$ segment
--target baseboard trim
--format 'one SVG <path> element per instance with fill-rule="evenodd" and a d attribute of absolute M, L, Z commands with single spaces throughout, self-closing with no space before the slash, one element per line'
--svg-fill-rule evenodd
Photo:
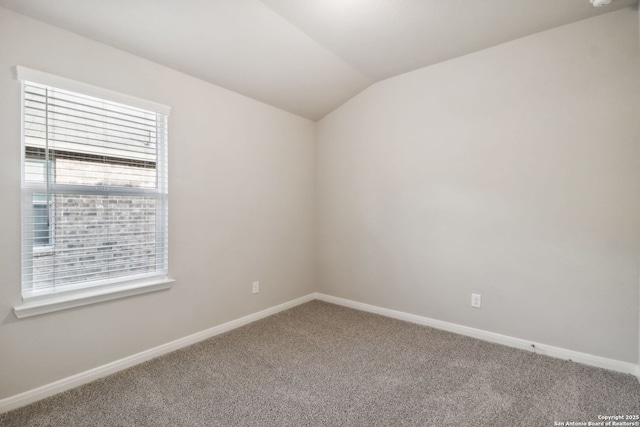
<path fill-rule="evenodd" d="M 522 339 L 434 319 L 345 299 L 316 292 L 315 297 L 319 300 L 359 310 L 377 314 L 392 318 L 435 328 L 503 345 L 553 357 L 572 361 L 596 367 L 634 375 L 640 380 L 640 366 L 635 364 L 565 349 L 540 343 L 536 343 Z"/>
<path fill-rule="evenodd" d="M 150 349 L 80 373 L 28 391 L 0 400 L 0 413 L 7 412 L 48 397 L 90 382 L 165 354 L 196 343 L 220 334 L 237 328 L 315 299 L 315 293 L 307 295 L 278 305 L 228 322 Z"/>
<path fill-rule="evenodd" d="M 479 339 L 554 357 L 569 360 L 588 365 L 634 375 L 640 380 L 640 365 L 633 364 L 529 341 L 469 327 L 363 303 L 319 293 L 313 293 L 208 329 L 150 349 L 28 391 L 0 400 L 0 414 L 90 382 L 157 357 L 229 331 L 315 299 L 355 309 L 451 332 Z M 530 347 L 534 344 L 535 348 Z"/>

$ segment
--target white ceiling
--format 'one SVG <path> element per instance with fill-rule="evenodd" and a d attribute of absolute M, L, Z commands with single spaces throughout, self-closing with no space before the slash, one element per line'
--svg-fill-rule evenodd
<path fill-rule="evenodd" d="M 310 119 L 317 120 L 374 82 L 561 25 L 637 4 L 639 0 L 615 0 L 608 6 L 594 9 L 587 0 L 96 0 L 0 0 L 2 6 L 113 46 Z"/>

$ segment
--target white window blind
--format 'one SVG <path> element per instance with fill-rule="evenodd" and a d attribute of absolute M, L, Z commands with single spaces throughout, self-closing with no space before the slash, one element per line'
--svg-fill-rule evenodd
<path fill-rule="evenodd" d="M 113 101 L 113 92 L 104 91 L 104 99 L 97 88 L 81 93 L 30 80 L 19 75 L 23 89 L 23 131 L 22 282 L 23 298 L 159 276 L 166 277 L 168 268 L 167 227 L 168 202 L 167 163 L 167 113 Z"/>

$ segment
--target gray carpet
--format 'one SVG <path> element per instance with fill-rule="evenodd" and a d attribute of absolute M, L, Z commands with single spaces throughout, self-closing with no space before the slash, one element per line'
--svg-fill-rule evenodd
<path fill-rule="evenodd" d="M 91 383 L 0 416 L 1 426 L 435 426 L 554 426 L 554 422 L 581 421 L 598 421 L 598 415 L 640 414 L 640 385 L 635 377 L 560 360 L 321 302 L 314 301 Z"/>

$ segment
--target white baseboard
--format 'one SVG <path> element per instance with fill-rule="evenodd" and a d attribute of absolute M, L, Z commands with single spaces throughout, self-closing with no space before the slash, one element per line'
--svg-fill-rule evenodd
<path fill-rule="evenodd" d="M 240 318 L 179 339 L 112 362 L 31 390 L 0 400 L 0 413 L 7 412 L 45 398 L 90 382 L 165 354 L 196 343 L 272 315 L 315 299 L 315 294 L 310 294 L 284 303 Z"/>
<path fill-rule="evenodd" d="M 572 361 L 596 367 L 634 375 L 640 380 L 640 366 L 635 364 L 602 357 L 529 341 L 469 327 L 412 314 L 371 305 L 320 293 L 315 293 L 315 299 L 359 310 L 435 328 L 511 347 L 525 350 L 553 357 Z"/>
<path fill-rule="evenodd" d="M 296 299 L 179 339 L 89 370 L 13 396 L 0 400 L 0 414 L 90 382 L 151 359 L 245 325 L 315 299 L 418 324 L 428 326 L 479 339 L 563 359 L 569 359 L 579 363 L 635 375 L 640 382 L 640 365 L 638 365 L 528 341 L 482 330 L 380 307 L 319 293 L 313 293 Z M 535 348 L 530 347 L 534 344 Z"/>

